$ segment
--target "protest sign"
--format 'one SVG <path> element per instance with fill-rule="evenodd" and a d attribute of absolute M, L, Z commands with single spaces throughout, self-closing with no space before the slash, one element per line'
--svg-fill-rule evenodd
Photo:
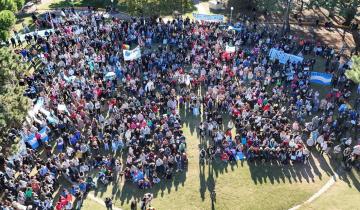
<path fill-rule="evenodd" d="M 123 50 L 124 60 L 126 61 L 135 60 L 139 58 L 141 58 L 141 51 L 139 46 L 134 49 L 132 50 Z"/>
<path fill-rule="evenodd" d="M 269 55 L 271 60 L 273 60 L 278 59 L 281 64 L 284 64 L 288 62 L 286 61 L 290 61 L 292 63 L 299 63 L 303 62 L 303 58 L 302 57 L 291 54 L 286 53 L 282 51 L 272 48 L 270 51 Z"/>
<path fill-rule="evenodd" d="M 224 20 L 224 16 L 222 15 L 213 15 L 203 14 L 199 14 L 193 13 L 193 16 L 196 21 L 200 21 L 215 22 L 222 22 Z"/>

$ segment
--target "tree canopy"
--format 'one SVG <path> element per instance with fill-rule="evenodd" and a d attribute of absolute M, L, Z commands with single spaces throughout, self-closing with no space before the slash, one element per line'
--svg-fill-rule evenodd
<path fill-rule="evenodd" d="M 0 50 L 0 137 L 3 137 L 7 129 L 20 126 L 24 120 L 26 116 L 30 103 L 29 99 L 24 95 L 24 91 L 25 87 L 19 85 L 19 80 L 27 69 L 27 66 L 21 62 L 21 58 L 17 55 L 8 49 L 2 48 Z"/>
<path fill-rule="evenodd" d="M 18 12 L 20 10 L 21 10 L 25 3 L 25 0 L 14 0 L 15 3 L 17 7 Z"/>
<path fill-rule="evenodd" d="M 4 10 L 0 12 L 0 39 L 2 40 L 6 40 L 9 38 L 10 34 L 10 32 L 9 32 L 14 25 L 16 20 L 15 16 L 13 12 L 9 10 Z"/>
<path fill-rule="evenodd" d="M 5 10 L 9 10 L 13 12 L 16 12 L 18 9 L 17 5 L 14 0 L 0 0 L 0 11 Z"/>
<path fill-rule="evenodd" d="M 0 30 L 9 30 L 15 23 L 16 19 L 14 13 L 8 10 L 4 10 L 0 12 Z"/>
<path fill-rule="evenodd" d="M 14 12 L 16 12 L 21 9 L 24 5 L 25 4 L 25 0 L 0 0 L 0 40 L 6 40 L 8 39 L 10 35 L 9 31 L 11 30 L 14 25 L 16 21 L 16 16 L 15 18 Z"/>
<path fill-rule="evenodd" d="M 358 84 L 360 84 L 360 56 L 353 56 L 352 59 L 352 65 L 351 69 L 346 71 L 345 74 L 347 78 Z"/>
<path fill-rule="evenodd" d="M 344 25 L 350 25 L 351 21 L 358 15 L 358 9 L 360 5 L 360 0 L 310 0 L 309 2 L 309 6 L 312 7 L 322 7 L 328 10 L 329 12 L 329 16 L 331 16 L 338 15 L 344 18 Z"/>

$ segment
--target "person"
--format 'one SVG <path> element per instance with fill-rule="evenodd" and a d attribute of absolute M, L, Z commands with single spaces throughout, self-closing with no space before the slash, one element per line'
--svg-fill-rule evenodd
<path fill-rule="evenodd" d="M 142 201 L 141 209 L 144 210 L 142 209 L 146 210 L 147 208 L 147 206 L 151 206 L 151 202 L 153 198 L 153 194 L 149 193 L 145 193 L 147 194 L 144 194 Z"/>
<path fill-rule="evenodd" d="M 14 37 L 11 37 L 10 40 L 13 48 L 15 48 L 17 46 L 16 41 Z"/>
<path fill-rule="evenodd" d="M 107 209 L 108 210 L 112 210 L 113 208 L 113 206 L 112 199 L 108 197 L 105 199 L 105 205 Z"/>
<path fill-rule="evenodd" d="M 204 164 L 205 162 L 206 155 L 206 151 L 203 147 L 200 151 L 200 164 Z"/>
<path fill-rule="evenodd" d="M 92 11 L 80 13 L 63 10 L 52 18 L 55 30 L 44 37 L 35 32 L 30 48 L 17 51 L 24 57 L 20 62 L 40 64 L 32 76 L 22 76 L 26 95 L 34 101 L 32 109 L 39 112 L 31 112 L 30 120 L 21 127 L 23 139 L 26 143 L 26 154 L 20 156 L 15 164 L 5 158 L 3 174 L 9 181 L 0 183 L 0 188 L 5 189 L 3 198 L 6 208 L 12 208 L 12 200 L 22 201 L 24 196 L 30 196 L 28 206 L 38 204 L 32 199 L 35 192 L 44 191 L 49 195 L 55 192 L 61 176 L 67 177 L 77 184 L 93 169 L 99 169 L 102 180 L 105 184 L 112 180 L 119 167 L 114 159 L 118 150 L 125 158 L 122 171 L 126 180 L 142 188 L 148 188 L 162 183 L 159 177 L 172 178 L 174 173 L 181 173 L 187 162 L 187 139 L 182 129 L 183 120 L 180 115 L 178 96 L 182 101 L 181 111 L 192 114 L 203 123 L 204 138 L 213 148 L 208 157 L 219 158 L 226 162 L 241 160 L 271 162 L 281 165 L 301 163 L 308 154 L 307 140 L 312 139 L 309 145 L 317 144 L 318 148 L 328 153 L 335 142 L 360 125 L 357 111 L 350 106 L 335 120 L 336 113 L 342 104 L 352 103 L 349 97 L 356 88 L 344 75 L 349 67 L 336 50 L 312 39 L 307 40 L 291 35 L 280 35 L 276 29 L 271 29 L 252 24 L 243 26 L 241 31 L 222 30 L 219 23 L 200 23 L 186 19 L 178 18 L 168 22 L 161 19 L 135 18 L 128 20 L 120 20 L 114 17 L 106 21 L 102 12 Z M 311 74 L 307 71 L 323 60 L 314 57 L 329 59 L 327 69 L 334 79 L 331 91 L 323 97 L 317 94 L 311 84 Z M 126 62 L 120 50 L 128 44 L 141 43 L 147 39 L 160 47 L 142 49 L 141 58 Z M 44 135 L 39 133 L 45 124 L 51 129 L 46 134 L 55 142 L 57 149 L 45 160 L 40 158 L 39 153 L 45 146 L 42 142 Z M 275 49 L 290 54 L 297 55 L 302 51 L 308 59 L 282 60 L 269 58 L 270 51 Z M 52 203 L 60 208 L 72 196 L 65 192 L 62 198 L 49 202 L 47 196 L 39 196 L 40 203 Z M 233 53 L 226 52 L 226 43 L 232 39 L 237 47 Z M 26 141 L 34 135 L 39 139 L 36 145 Z M 40 173 L 33 177 L 29 174 L 36 165 Z M 346 155 L 345 162 L 351 157 L 351 166 L 358 156 Z M 340 155 L 350 146 L 343 142 Z M 23 183 L 31 183 L 34 193 Z M 322 116 L 308 122 L 310 116 Z M 234 123 L 225 124 L 224 119 L 228 119 Z M 191 66 L 190 71 L 185 71 L 185 66 Z M 22 175 L 15 179 L 16 172 Z M 259 168 L 264 164 L 254 164 Z M 40 18 L 35 21 L 41 24 Z M 202 96 L 198 94 L 201 88 Z M 75 25 L 78 30 L 73 31 Z"/>
<path fill-rule="evenodd" d="M 212 202 L 216 202 L 216 191 L 214 190 L 212 190 L 210 194 L 210 199 L 211 197 Z"/>
<path fill-rule="evenodd" d="M 137 210 L 137 204 L 136 200 L 132 200 L 130 205 L 130 209 L 133 210 Z"/>

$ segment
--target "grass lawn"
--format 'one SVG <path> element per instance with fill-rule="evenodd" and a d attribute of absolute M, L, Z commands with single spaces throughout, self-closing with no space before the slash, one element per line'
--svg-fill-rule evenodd
<path fill-rule="evenodd" d="M 22 25 L 23 23 L 28 26 L 31 31 L 35 29 L 34 28 L 33 22 L 31 16 L 31 14 L 24 14 L 20 15 L 17 15 L 16 18 L 16 22 L 14 26 L 13 30 L 15 30 L 21 33 L 24 33 L 23 29 L 23 25 Z"/>
<path fill-rule="evenodd" d="M 183 129 L 187 138 L 189 159 L 188 172 L 177 174 L 172 181 L 162 180 L 160 184 L 151 189 L 145 190 L 139 190 L 133 183 L 119 183 L 100 188 L 96 191 L 91 193 L 99 198 L 112 197 L 115 202 L 115 206 L 124 209 L 129 209 L 130 201 L 134 198 L 140 199 L 144 193 L 150 192 L 154 194 L 155 198 L 151 204 L 158 209 L 251 209 L 287 209 L 306 200 L 319 190 L 329 179 L 332 174 L 332 170 L 325 159 L 321 156 L 317 156 L 311 158 L 310 164 L 306 165 L 283 166 L 267 163 L 252 163 L 250 164 L 246 162 L 226 165 L 220 161 L 216 161 L 213 165 L 199 165 L 199 160 L 198 155 L 199 147 L 206 142 L 201 142 L 197 136 L 196 128 L 200 120 L 189 113 L 182 112 L 182 119 L 184 119 Z M 209 193 L 214 189 L 216 190 L 216 202 L 212 204 Z M 94 201 L 87 199 L 84 205 L 84 209 L 92 209 L 87 207 Z M 347 191 L 349 187 L 345 186 L 343 192 Z M 357 189 L 352 189 L 354 197 Z M 342 201 L 334 201 L 340 203 Z"/>
<path fill-rule="evenodd" d="M 338 180 L 329 190 L 316 200 L 312 203 L 304 205 L 301 209 L 316 210 L 326 210 L 351 209 L 355 210 L 360 209 L 359 189 L 360 187 L 359 181 L 360 175 L 354 171 L 345 178 Z"/>
<path fill-rule="evenodd" d="M 100 210 L 106 210 L 106 207 L 105 207 L 101 205 L 96 202 L 89 200 L 87 202 L 86 201 L 82 207 L 82 209 Z"/>

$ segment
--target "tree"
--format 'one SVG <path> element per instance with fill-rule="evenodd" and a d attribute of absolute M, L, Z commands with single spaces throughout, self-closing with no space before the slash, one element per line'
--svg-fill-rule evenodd
<path fill-rule="evenodd" d="M 17 11 L 21 10 L 25 3 L 25 0 L 14 0 L 15 3 L 17 8 Z"/>
<path fill-rule="evenodd" d="M 5 48 L 1 48 L 0 51 L 0 138 L 3 139 L 7 134 L 7 130 L 14 127 L 17 128 L 22 125 L 27 114 L 28 109 L 30 105 L 30 100 L 24 95 L 25 87 L 19 85 L 19 80 L 27 70 L 27 66 L 22 63 L 20 56 L 15 54 L 10 50 Z"/>
<path fill-rule="evenodd" d="M 9 30 L 12 28 L 16 21 L 15 16 L 12 11 L 6 10 L 4 10 L 0 12 L 0 39 L 5 40 L 7 40 L 9 37 Z"/>
<path fill-rule="evenodd" d="M 8 10 L 4 10 L 0 12 L 0 29 L 3 30 L 7 30 L 11 28 L 15 23 L 16 19 L 14 13 Z"/>
<path fill-rule="evenodd" d="M 249 9 L 267 13 L 274 13 L 283 14 L 284 16 L 283 21 L 283 32 L 286 33 L 290 31 L 290 15 L 292 11 L 293 0 L 246 0 L 246 2 L 243 2 L 246 8 Z M 241 5 L 237 2 L 240 0 L 229 0 L 227 6 L 229 8 L 232 6 L 237 5 Z"/>
<path fill-rule="evenodd" d="M 290 31 L 290 10 L 292 2 L 292 0 L 287 0 L 286 5 L 286 7 L 284 15 L 283 31 L 285 33 L 291 32 Z"/>
<path fill-rule="evenodd" d="M 358 9 L 360 6 L 360 0 L 310 0 L 309 2 L 309 6 L 312 7 L 322 7 L 328 10 L 329 12 L 329 17 L 333 17 L 334 15 L 338 15 L 344 18 L 344 20 L 343 24 L 347 26 L 349 26 L 358 14 Z"/>
<path fill-rule="evenodd" d="M 17 5 L 14 0 L 0 0 L 0 11 L 5 10 L 9 10 L 13 12 L 16 12 L 18 8 L 17 9 Z"/>
<path fill-rule="evenodd" d="M 347 78 L 358 84 L 360 83 L 360 56 L 353 56 L 352 59 L 352 65 L 351 69 L 346 71 L 345 74 Z"/>
<path fill-rule="evenodd" d="M 0 30 L 0 40 L 4 40 L 5 41 L 6 39 L 7 41 L 10 36 L 10 32 L 7 30 Z"/>

